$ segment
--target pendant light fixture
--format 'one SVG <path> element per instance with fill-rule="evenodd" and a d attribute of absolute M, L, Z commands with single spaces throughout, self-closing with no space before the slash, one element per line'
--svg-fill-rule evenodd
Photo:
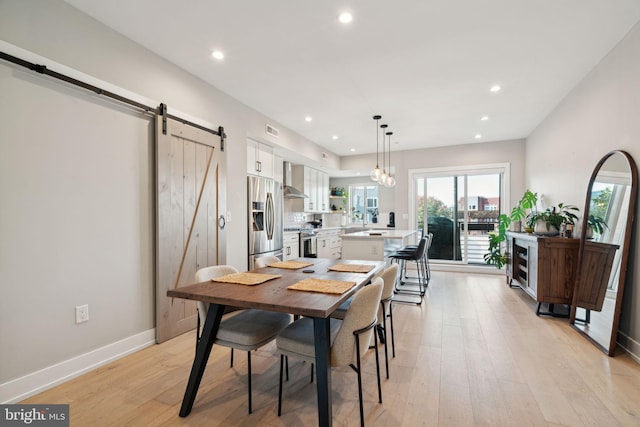
<path fill-rule="evenodd" d="M 387 179 L 385 183 L 386 187 L 390 188 L 394 187 L 396 183 L 395 179 L 391 173 L 391 160 L 390 156 L 391 148 L 391 136 L 394 132 L 387 132 L 388 140 L 389 147 L 388 147 L 389 169 L 389 171 L 387 175 Z"/>
<path fill-rule="evenodd" d="M 371 181 L 378 182 L 380 177 L 382 173 L 381 169 L 379 167 L 378 156 L 379 142 L 378 125 L 378 121 L 383 117 L 380 115 L 374 115 L 373 118 L 376 122 L 376 167 L 371 171 L 370 175 Z M 383 136 L 383 144 L 384 142 L 384 134 Z"/>
<path fill-rule="evenodd" d="M 386 170 L 386 166 L 385 145 L 385 133 L 386 129 L 388 126 L 387 124 L 383 124 L 379 126 L 382 128 L 383 140 L 383 167 L 382 172 L 378 180 L 379 184 L 385 186 L 386 186 L 387 180 L 388 180 L 388 176 Z"/>

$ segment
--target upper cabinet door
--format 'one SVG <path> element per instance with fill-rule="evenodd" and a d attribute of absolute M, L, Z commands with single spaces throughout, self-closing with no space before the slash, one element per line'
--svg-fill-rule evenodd
<path fill-rule="evenodd" d="M 330 212 L 329 196 L 330 192 L 329 183 L 329 174 L 322 172 L 318 172 L 319 201 L 318 200 L 320 210 L 325 213 Z"/>
<path fill-rule="evenodd" d="M 247 174 L 257 175 L 269 178 L 274 178 L 274 159 L 273 150 L 268 146 L 259 142 L 249 139 L 247 143 Z"/>
<path fill-rule="evenodd" d="M 303 191 L 308 197 L 304 199 L 304 212 L 318 212 L 317 200 L 316 179 L 316 170 L 310 167 L 304 166 L 303 169 Z"/>

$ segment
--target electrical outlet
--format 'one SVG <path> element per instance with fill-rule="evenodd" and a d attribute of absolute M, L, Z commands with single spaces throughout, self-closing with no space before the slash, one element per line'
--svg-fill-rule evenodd
<path fill-rule="evenodd" d="M 77 324 L 87 322 L 89 319 L 89 309 L 88 305 L 81 305 L 75 307 L 76 323 Z"/>

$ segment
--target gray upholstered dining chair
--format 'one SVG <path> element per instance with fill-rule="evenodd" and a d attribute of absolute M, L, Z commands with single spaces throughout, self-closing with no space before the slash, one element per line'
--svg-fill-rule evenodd
<path fill-rule="evenodd" d="M 377 327 L 382 329 L 384 336 L 384 348 L 385 356 L 386 378 L 389 379 L 388 346 L 389 337 L 390 335 L 392 346 L 392 355 L 395 359 L 395 346 L 393 324 L 393 318 L 392 305 L 395 286 L 398 275 L 398 264 L 393 264 L 385 269 L 381 276 L 384 283 L 384 287 L 381 295 L 377 318 Z M 391 327 L 387 328 L 387 318 Z"/>
<path fill-rule="evenodd" d="M 392 301 L 393 303 L 394 290 L 398 274 L 398 264 L 392 264 L 381 273 L 378 277 L 382 278 L 384 285 L 380 300 L 380 305 L 378 310 L 377 319 L 378 322 L 376 326 L 382 330 L 381 337 L 381 341 L 384 337 L 385 364 L 387 380 L 389 377 L 388 350 L 388 340 L 390 334 L 392 346 L 392 354 L 395 358 L 395 346 L 393 324 Z M 344 319 L 352 299 L 346 300 L 346 303 L 341 305 L 330 317 L 339 319 Z M 387 320 L 389 318 L 390 328 L 387 328 Z"/>
<path fill-rule="evenodd" d="M 361 425 L 364 425 L 361 368 L 361 355 L 367 350 L 372 334 L 374 335 L 379 402 L 382 403 L 378 354 L 377 349 L 377 337 L 374 331 L 374 327 L 377 323 L 376 316 L 383 287 L 383 282 L 381 278 L 375 278 L 373 283 L 360 289 L 355 295 L 343 320 L 330 318 L 330 334 L 331 342 L 330 367 L 350 366 L 357 374 L 360 416 Z M 285 328 L 276 338 L 277 349 L 281 354 L 280 365 L 278 415 L 281 416 L 282 390 L 284 357 L 294 357 L 315 363 L 314 331 L 313 318 L 301 318 Z"/>
<path fill-rule="evenodd" d="M 220 324 L 216 337 L 215 344 L 231 348 L 231 368 L 233 364 L 233 349 L 247 350 L 248 374 L 248 412 L 252 414 L 251 351 L 256 349 L 272 341 L 285 327 L 291 323 L 291 316 L 287 314 L 254 309 L 247 309 L 238 311 L 225 315 Z M 208 281 L 217 277 L 238 272 L 233 266 L 220 265 L 202 268 L 196 272 L 194 280 L 198 283 Z M 198 330 L 198 341 L 200 324 L 204 324 L 209 307 L 208 303 L 197 301 L 199 319 Z"/>
<path fill-rule="evenodd" d="M 277 262 L 281 261 L 280 259 L 275 256 L 271 255 L 267 255 L 255 259 L 255 268 L 261 268 L 266 267 L 271 264 Z"/>

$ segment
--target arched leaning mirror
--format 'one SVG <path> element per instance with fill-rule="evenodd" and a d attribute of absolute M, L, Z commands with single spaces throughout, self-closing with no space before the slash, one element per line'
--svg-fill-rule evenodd
<path fill-rule="evenodd" d="M 637 169 L 632 157 L 624 151 L 611 151 L 604 156 L 595 167 L 589 183 L 584 211 L 580 250 L 570 320 L 570 324 L 611 357 L 614 353 L 621 309 L 635 208 L 637 189 Z"/>

